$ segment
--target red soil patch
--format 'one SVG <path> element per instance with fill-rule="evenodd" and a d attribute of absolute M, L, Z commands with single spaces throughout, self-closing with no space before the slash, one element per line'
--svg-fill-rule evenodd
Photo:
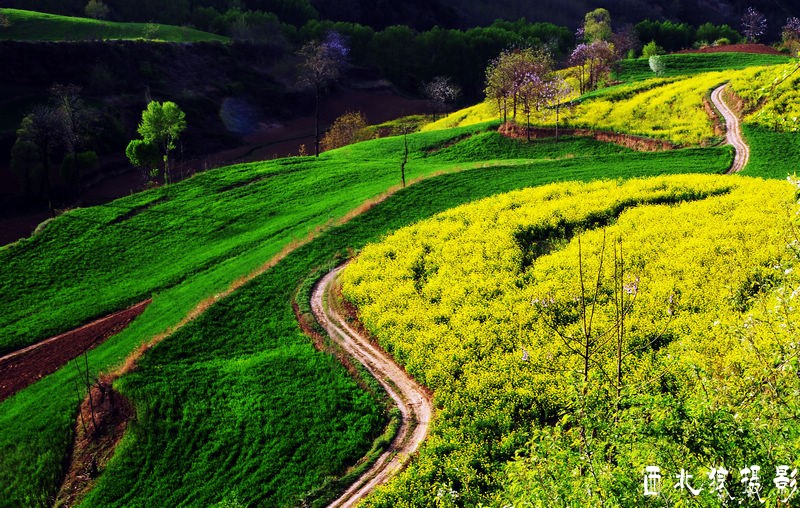
<path fill-rule="evenodd" d="M 587 129 L 560 128 L 558 132 L 559 136 L 571 136 L 590 137 L 602 142 L 610 142 L 638 151 L 644 152 L 669 150 L 677 148 L 674 144 L 666 141 L 620 133 Z M 514 139 L 527 139 L 528 135 L 524 126 L 507 122 L 498 129 L 499 133 Z M 538 128 L 530 127 L 530 139 L 535 139 L 555 137 L 555 128 Z"/>
<path fill-rule="evenodd" d="M 105 379 L 97 382 L 91 389 L 89 395 L 80 406 L 79 415 L 75 427 L 75 439 L 69 468 L 58 494 L 55 506 L 67 507 L 79 504 L 81 498 L 92 489 L 97 478 L 113 455 L 115 447 L 123 437 L 129 421 L 134 417 L 134 411 L 129 401 L 112 388 L 109 380 Z"/>
<path fill-rule="evenodd" d="M 731 45 L 710 46 L 699 49 L 689 49 L 680 51 L 676 53 L 708 53 L 731 52 L 763 54 L 778 55 L 785 55 L 774 48 L 761 44 L 729 44 Z"/>
<path fill-rule="evenodd" d="M 143 312 L 151 300 L 149 299 L 134 306 L 90 323 L 84 326 L 7 355 L 0 357 L 0 401 L 1 401 L 56 370 L 84 352 L 95 347 L 122 330 L 135 318 Z"/>

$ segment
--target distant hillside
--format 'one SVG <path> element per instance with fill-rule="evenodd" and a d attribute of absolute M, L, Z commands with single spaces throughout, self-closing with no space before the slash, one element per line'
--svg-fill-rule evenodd
<path fill-rule="evenodd" d="M 787 17 L 800 15 L 800 7 L 790 0 L 655 0 L 644 2 L 633 0 L 342 0 L 175 0 L 168 2 L 161 0 L 105 0 L 111 11 L 110 18 L 119 21 L 151 21 L 200 26 L 210 7 L 220 13 L 235 7 L 246 10 L 259 10 L 273 13 L 282 21 L 299 27 L 312 19 L 326 19 L 359 23 L 379 29 L 398 24 L 404 24 L 420 30 L 427 30 L 434 26 L 449 28 L 462 28 L 488 25 L 497 18 L 513 20 L 524 17 L 531 21 L 544 21 L 575 28 L 581 21 L 585 13 L 597 7 L 603 7 L 609 10 L 616 25 L 633 24 L 644 19 L 681 21 L 696 25 L 708 22 L 716 24 L 727 23 L 738 30 L 741 16 L 748 6 L 753 6 L 768 17 L 768 38 L 776 39 Z M 4 0 L 4 6 L 79 16 L 84 15 L 85 0 Z"/>
<path fill-rule="evenodd" d="M 227 37 L 208 33 L 185 27 L 151 23 L 126 23 L 67 16 L 16 9 L 3 9 L 2 14 L 8 19 L 8 26 L 0 30 L 0 40 L 49 41 L 106 40 L 128 40 L 135 39 L 156 40 L 173 42 L 230 41 Z"/>

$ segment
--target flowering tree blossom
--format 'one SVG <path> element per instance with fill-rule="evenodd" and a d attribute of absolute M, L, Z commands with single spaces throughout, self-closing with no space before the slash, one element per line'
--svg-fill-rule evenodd
<path fill-rule="evenodd" d="M 605 41 L 596 41 L 591 43 L 580 43 L 573 51 L 569 60 L 570 64 L 577 68 L 577 77 L 579 81 L 580 91 L 582 93 L 592 90 L 597 87 L 601 80 L 610 73 L 612 64 L 615 60 L 615 53 L 612 45 Z"/>
<path fill-rule="evenodd" d="M 782 43 L 788 48 L 792 54 L 796 54 L 800 46 L 800 18 L 796 17 L 791 17 L 786 20 L 786 24 L 782 28 Z"/>
<path fill-rule="evenodd" d="M 349 51 L 342 37 L 336 32 L 329 32 L 324 41 L 310 41 L 301 48 L 298 53 L 302 60 L 299 66 L 300 75 L 298 81 L 301 86 L 313 89 L 315 93 L 315 155 L 319 157 L 320 143 L 320 131 L 319 120 L 320 100 L 323 89 L 330 83 L 338 79 Z"/>
<path fill-rule="evenodd" d="M 522 111 L 526 116 L 529 125 L 532 112 L 540 110 L 546 102 L 544 98 L 547 93 L 547 83 L 553 79 L 552 61 L 549 55 L 545 51 L 528 48 L 520 50 L 505 51 L 497 58 L 491 62 L 487 70 L 487 82 L 486 93 L 487 99 L 497 101 L 498 111 L 502 113 L 504 123 L 508 118 L 509 101 L 511 102 L 512 114 L 515 119 L 518 107 L 522 107 Z"/>
<path fill-rule="evenodd" d="M 764 34 L 767 26 L 767 20 L 763 14 L 751 6 L 747 8 L 741 20 L 742 32 L 748 41 L 753 42 L 758 41 L 759 37 Z"/>
<path fill-rule="evenodd" d="M 437 112 L 444 112 L 447 105 L 455 102 L 462 90 L 448 77 L 439 76 L 434 78 L 431 82 L 423 84 L 423 94 L 432 102 L 434 111 L 434 119 L 435 121 Z"/>

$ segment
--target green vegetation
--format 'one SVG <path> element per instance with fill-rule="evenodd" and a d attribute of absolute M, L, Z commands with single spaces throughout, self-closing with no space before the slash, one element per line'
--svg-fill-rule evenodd
<path fill-rule="evenodd" d="M 208 41 L 229 42 L 230 38 L 184 27 L 151 23 L 124 23 L 86 18 L 64 16 L 16 9 L 2 9 L 2 13 L 7 17 L 9 26 L 0 30 L 0 40 L 43 41 L 55 41 L 141 39 L 174 42 L 204 42 Z"/>
<path fill-rule="evenodd" d="M 796 419 L 798 389 L 796 327 L 800 312 L 796 305 L 800 254 L 788 228 L 795 219 L 795 188 L 785 182 L 732 177 L 687 176 L 551 185 L 514 192 L 458 207 L 396 232 L 378 244 L 367 246 L 343 274 L 343 293 L 358 306 L 362 322 L 411 375 L 433 390 L 437 414 L 432 431 L 412 465 L 368 500 L 366 506 L 468 506 L 650 506 L 641 482 L 647 465 L 661 466 L 663 495 L 651 505 L 718 507 L 720 502 L 704 480 L 710 468 L 724 466 L 733 472 L 728 489 L 738 500 L 745 496 L 740 469 L 756 463 L 764 469 L 763 496 L 772 507 L 780 496 L 771 481 L 777 465 L 797 466 L 796 445 L 800 432 Z M 683 470 L 695 476 L 694 487 L 705 489 L 697 498 L 672 487 L 674 475 Z"/>
<path fill-rule="evenodd" d="M 708 72 L 738 70 L 756 66 L 765 66 L 785 64 L 792 60 L 788 56 L 745 53 L 686 53 L 662 55 L 663 61 L 665 66 L 664 77 L 681 76 L 689 76 Z M 653 78 L 653 74 L 647 58 L 621 60 L 614 79 L 627 82 Z"/>
<path fill-rule="evenodd" d="M 750 160 L 742 173 L 743 175 L 782 179 L 800 172 L 799 160 L 800 162 L 800 136 L 796 133 L 777 132 L 757 125 L 744 123 L 742 127 L 744 137 L 751 150 Z"/>
<path fill-rule="evenodd" d="M 138 420 L 91 497 L 93 504 L 148 504 L 156 493 L 176 503 L 190 498 L 213 504 L 225 497 L 268 504 L 295 504 L 328 477 L 367 450 L 383 422 L 374 406 L 327 356 L 315 352 L 296 328 L 289 301 L 298 283 L 313 269 L 392 230 L 459 204 L 520 187 L 570 179 L 584 180 L 698 171 L 719 173 L 729 166 L 732 154 L 727 147 L 641 154 L 585 139 L 523 143 L 506 140 L 482 127 L 410 135 L 409 177 L 460 170 L 412 185 L 345 225 L 320 236 L 144 356 L 140 371 L 119 380 L 118 387 L 135 402 Z M 126 331 L 89 353 L 92 373 L 109 369 L 142 342 L 174 325 L 206 296 L 221 292 L 229 283 L 256 268 L 291 242 L 344 215 L 364 200 L 398 182 L 403 138 L 386 138 L 323 153 L 319 159 L 297 158 L 229 167 L 204 173 L 166 188 L 155 189 L 102 206 L 69 212 L 52 222 L 37 236 L 1 250 L 3 291 L 4 343 L 6 351 L 156 293 L 153 304 Z M 78 395 L 74 390 L 75 367 L 70 365 L 0 404 L 0 496 L 13 504 L 44 505 L 55 491 L 70 438 Z M 336 424 L 341 418 L 353 424 L 354 433 L 338 435 Z M 276 463 L 286 470 L 279 483 L 270 483 Z M 315 451 L 308 463 L 291 446 Z M 223 488 L 223 477 L 232 485 L 242 479 L 238 493 Z M 296 413 L 295 428 L 287 430 L 284 416 Z M 303 435 L 320 435 L 320 443 L 301 441 Z M 511 148 L 514 159 L 498 159 Z M 318 404 L 317 413 L 309 414 L 308 404 Z M 24 312 L 42 308 L 33 319 Z M 275 438 L 287 431 L 286 441 Z"/>

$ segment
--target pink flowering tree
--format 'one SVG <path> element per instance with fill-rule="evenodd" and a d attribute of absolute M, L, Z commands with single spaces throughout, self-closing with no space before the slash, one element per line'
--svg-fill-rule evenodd
<path fill-rule="evenodd" d="M 757 42 L 766 30 L 767 24 L 767 19 L 763 14 L 751 6 L 747 8 L 741 20 L 742 32 L 743 34 L 749 42 Z"/>
<path fill-rule="evenodd" d="M 580 93 L 584 93 L 594 89 L 610 74 L 613 64 L 616 60 L 616 55 L 613 46 L 609 43 L 605 41 L 596 41 L 591 43 L 580 43 L 573 51 L 569 60 L 570 64 L 576 68 L 576 76 L 579 82 L 580 89 Z"/>

